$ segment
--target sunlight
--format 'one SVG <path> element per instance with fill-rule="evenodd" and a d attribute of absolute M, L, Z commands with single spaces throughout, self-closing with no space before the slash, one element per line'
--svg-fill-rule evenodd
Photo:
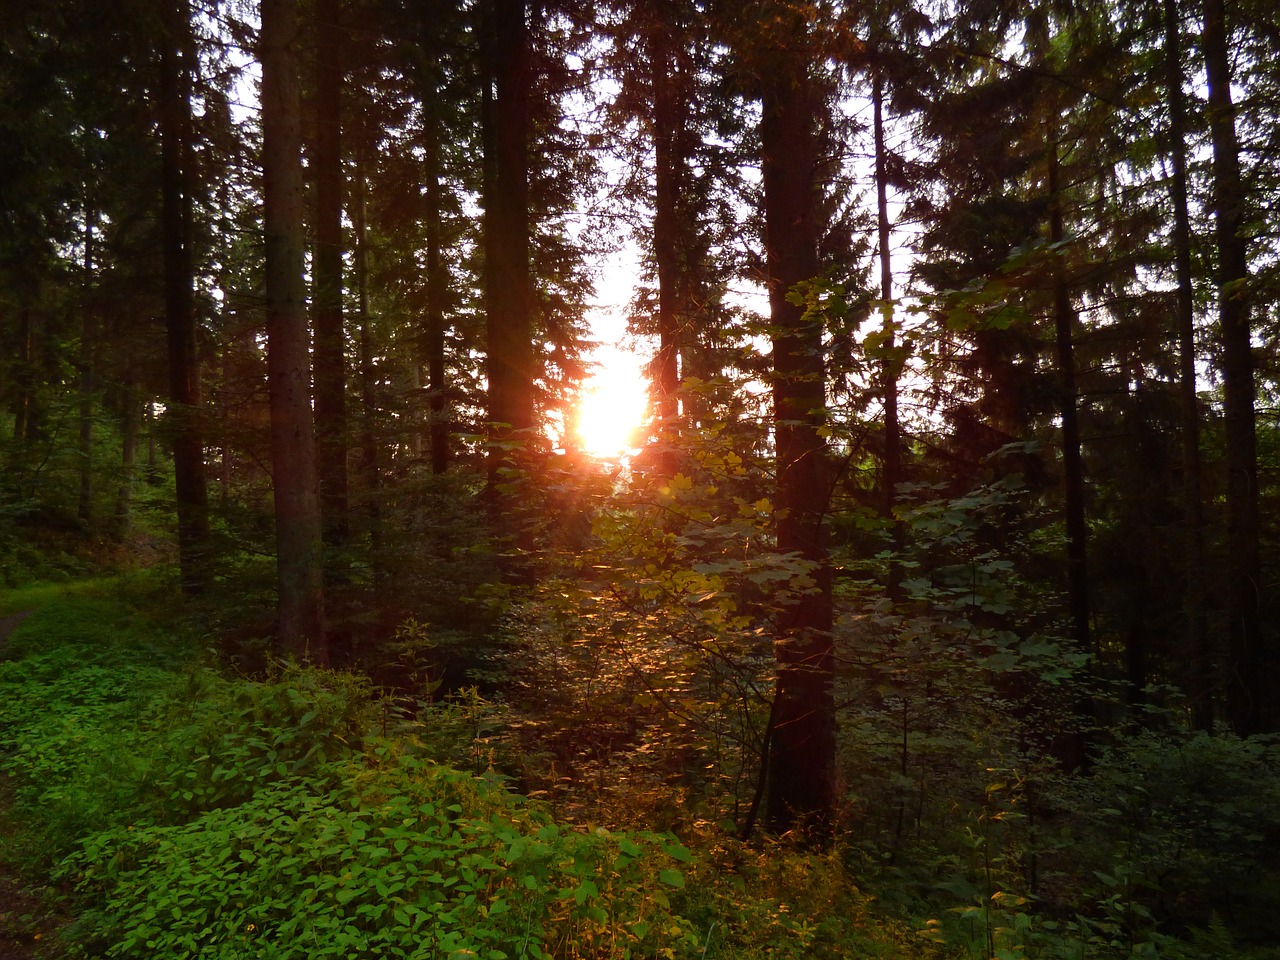
<path fill-rule="evenodd" d="M 639 430 L 645 420 L 647 403 L 647 382 L 643 373 L 644 359 L 614 346 L 602 346 L 595 351 L 594 359 L 598 366 L 591 378 L 583 386 L 583 392 L 573 419 L 574 438 L 584 452 L 601 459 L 617 459 L 633 451 L 639 439 Z"/>

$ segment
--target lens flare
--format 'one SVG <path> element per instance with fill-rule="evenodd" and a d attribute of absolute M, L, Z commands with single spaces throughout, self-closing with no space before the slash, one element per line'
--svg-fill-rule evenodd
<path fill-rule="evenodd" d="M 585 384 L 573 420 L 574 433 L 582 451 L 601 459 L 619 459 L 632 451 L 639 441 L 639 433 L 645 419 L 647 403 L 647 383 L 642 370 L 642 359 L 613 347 L 597 351 L 596 358 L 598 366 L 592 378 Z"/>

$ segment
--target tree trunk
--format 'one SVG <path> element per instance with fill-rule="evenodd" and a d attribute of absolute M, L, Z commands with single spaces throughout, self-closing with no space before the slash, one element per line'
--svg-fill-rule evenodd
<path fill-rule="evenodd" d="M 1166 79 L 1170 123 L 1168 148 L 1173 172 L 1170 189 L 1174 210 L 1174 246 L 1177 287 L 1176 328 L 1178 342 L 1183 478 L 1182 490 L 1185 540 L 1185 670 L 1182 681 L 1191 705 L 1192 723 L 1197 730 L 1213 729 L 1215 673 L 1205 613 L 1205 578 L 1207 567 L 1201 486 L 1200 421 L 1197 394 L 1196 352 L 1186 144 L 1187 130 L 1182 67 L 1181 36 L 1177 0 L 1163 0 Z"/>
<path fill-rule="evenodd" d="M 380 593 L 388 578 L 385 558 L 381 503 L 382 482 L 376 426 L 378 417 L 373 336 L 368 298 L 367 224 L 366 215 L 364 137 L 362 136 L 356 147 L 354 196 L 355 265 L 359 328 L 359 352 L 361 395 L 361 464 L 368 505 L 371 562 L 375 593 Z"/>
<path fill-rule="evenodd" d="M 145 477 L 148 486 L 156 486 L 160 481 L 157 454 L 155 404 L 148 402 L 144 408 L 144 417 L 147 429 L 147 461 Z"/>
<path fill-rule="evenodd" d="M 485 176 L 484 203 L 485 290 L 487 309 L 487 369 L 491 431 L 490 488 L 494 490 L 503 471 L 517 465 L 516 450 L 530 442 L 534 423 L 532 325 L 528 167 L 531 130 L 530 95 L 532 80 L 525 0 L 491 0 L 486 70 L 491 81 L 485 84 L 484 121 Z"/>
<path fill-rule="evenodd" d="M 166 418 L 171 425 L 176 489 L 181 589 L 188 595 L 197 594 L 206 586 L 209 543 L 209 524 L 202 427 L 200 379 L 195 316 L 192 241 L 192 181 L 194 174 L 190 95 L 192 59 L 188 0 L 172 0 L 165 5 L 169 34 L 161 55 L 160 124 L 162 143 L 162 218 L 165 302 L 170 397 Z"/>
<path fill-rule="evenodd" d="M 1062 428 L 1065 521 L 1067 541 L 1068 593 L 1074 643 L 1078 650 L 1089 653 L 1092 649 L 1089 615 L 1087 560 L 1087 530 L 1084 497 L 1084 482 L 1073 345 L 1074 339 L 1075 312 L 1071 302 L 1062 251 L 1059 246 L 1064 241 L 1064 219 L 1059 170 L 1058 143 L 1054 138 L 1048 145 L 1048 190 L 1050 197 L 1050 240 L 1055 246 L 1053 257 L 1053 305 Z"/>
<path fill-rule="evenodd" d="M 309 348 L 305 305 L 303 211 L 303 188 L 297 54 L 293 47 L 298 35 L 297 0 L 261 0 L 262 111 L 269 395 L 279 590 L 278 642 L 285 655 L 324 664 L 329 656 L 324 632 L 321 534 L 310 389 Z"/>
<path fill-rule="evenodd" d="M 14 408 L 14 418 L 13 438 L 20 445 L 25 445 L 33 435 L 33 427 L 38 418 L 35 414 L 35 339 L 31 308 L 24 304 L 19 311 L 18 362 L 15 377 L 16 398 Z"/>
<path fill-rule="evenodd" d="M 136 470 L 135 465 L 142 418 L 137 369 L 130 364 L 121 400 L 121 477 L 117 494 L 113 526 L 113 537 L 118 542 L 123 542 L 128 535 L 131 525 L 131 512 Z"/>
<path fill-rule="evenodd" d="M 347 453 L 343 304 L 342 240 L 343 180 L 341 146 L 342 67 L 341 0 L 317 0 L 315 10 L 316 40 L 313 63 L 315 121 L 314 162 L 315 204 L 312 313 L 314 328 L 316 453 L 322 523 L 328 573 L 337 580 L 346 576 L 340 569 L 349 539 Z"/>
<path fill-rule="evenodd" d="M 1057 131 L 1051 124 L 1049 131 L 1048 156 L 1049 229 L 1053 252 L 1052 293 L 1058 375 L 1059 407 L 1062 423 L 1063 487 L 1067 558 L 1068 594 L 1072 639 L 1079 653 L 1093 654 L 1090 618 L 1085 492 L 1074 356 L 1074 329 L 1076 318 L 1069 291 L 1062 245 L 1065 238 L 1063 204 L 1060 176 Z M 1058 745 L 1060 763 L 1069 771 L 1083 768 L 1088 762 L 1088 731 L 1094 722 L 1094 707 L 1091 699 L 1082 692 L 1074 707 L 1081 728 L 1064 737 Z M 1145 652 L 1130 650 L 1127 660 L 1131 668 L 1145 663 Z M 1130 642 L 1141 642 L 1144 638 L 1141 631 L 1133 631 Z M 1088 665 L 1081 670 L 1087 675 Z"/>
<path fill-rule="evenodd" d="M 808 75 L 808 66 L 795 51 L 778 49 L 777 68 L 764 81 L 760 127 L 774 377 L 773 390 L 777 479 L 777 546 L 781 553 L 795 555 L 807 568 L 813 582 L 779 612 L 778 673 L 769 749 L 766 824 L 776 832 L 804 826 L 820 836 L 828 831 L 835 798 L 835 716 L 833 690 L 832 584 L 824 526 L 829 490 L 822 427 L 825 421 L 825 372 L 822 322 L 787 298 L 797 284 L 818 276 L 815 172 L 817 160 L 816 124 L 820 100 Z"/>
<path fill-rule="evenodd" d="M 79 357 L 80 380 L 78 393 L 79 449 L 79 480 L 78 519 L 87 526 L 92 523 L 93 491 L 93 397 L 95 389 L 95 361 L 97 330 L 96 305 L 92 302 L 93 256 L 93 233 L 97 216 L 87 198 L 83 209 L 85 215 L 81 312 L 81 339 Z"/>
<path fill-rule="evenodd" d="M 1207 78 L 1217 262 L 1217 303 L 1221 341 L 1226 465 L 1226 549 L 1228 637 L 1231 665 L 1228 689 L 1228 713 L 1233 729 L 1242 736 L 1266 731 L 1273 728 L 1267 701 L 1274 699 L 1274 689 L 1266 680 L 1260 610 L 1261 596 L 1254 365 L 1251 337 L 1249 278 L 1244 220 L 1244 201 L 1234 109 L 1230 89 L 1230 59 L 1224 0 L 1205 0 L 1203 42 Z"/>
<path fill-rule="evenodd" d="M 687 264 L 681 253 L 680 233 L 687 225 L 680 222 L 679 199 L 684 170 L 688 160 L 681 126 L 687 114 L 687 104 L 682 103 L 677 84 L 676 64 L 665 35 L 668 25 L 658 21 L 651 30 L 650 45 L 652 79 L 655 176 L 653 239 L 658 285 L 658 350 L 652 377 L 659 441 L 663 448 L 658 461 L 663 474 L 670 477 L 677 472 L 678 459 L 675 448 L 679 426 L 679 346 L 681 326 L 687 318 L 681 316 Z"/>
<path fill-rule="evenodd" d="M 873 115 L 878 239 L 880 263 L 880 293 L 883 322 L 883 358 L 881 362 L 882 398 L 884 409 L 884 450 L 882 472 L 882 496 L 884 516 L 891 523 L 892 539 L 892 555 L 889 561 L 886 576 L 887 597 L 896 604 L 903 599 L 901 559 L 905 543 L 905 529 L 903 523 L 894 518 L 897 496 L 897 486 L 902 480 L 901 433 L 898 410 L 898 381 L 901 365 L 896 354 L 896 330 L 894 322 L 893 280 L 890 250 L 891 228 L 888 215 L 886 153 L 883 117 L 883 82 L 880 71 L 876 67 L 873 78 Z"/>
<path fill-rule="evenodd" d="M 445 361 L 445 313 L 448 290 L 448 272 L 444 261 L 443 194 L 441 159 L 443 136 L 438 119 L 430 114 L 425 122 L 424 174 L 425 185 L 427 242 L 426 285 L 426 357 L 428 373 L 430 463 L 432 473 L 438 475 L 447 471 L 450 458 L 450 427 L 448 412 Z M 434 105 L 428 105 L 428 113 L 432 111 Z M 440 92 L 433 90 L 437 99 Z"/>

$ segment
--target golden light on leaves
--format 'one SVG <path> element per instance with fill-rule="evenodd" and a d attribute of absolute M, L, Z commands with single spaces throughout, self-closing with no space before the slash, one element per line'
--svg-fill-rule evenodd
<path fill-rule="evenodd" d="M 575 441 L 585 453 L 601 459 L 615 459 L 627 455 L 638 443 L 647 411 L 647 383 L 642 370 L 643 361 L 635 355 L 607 346 L 596 352 L 597 369 L 592 378 L 585 383 L 581 397 L 572 418 L 572 427 Z"/>

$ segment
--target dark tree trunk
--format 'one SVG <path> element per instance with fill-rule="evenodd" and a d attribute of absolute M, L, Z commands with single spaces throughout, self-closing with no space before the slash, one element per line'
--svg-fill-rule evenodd
<path fill-rule="evenodd" d="M 329 576 L 339 579 L 346 576 L 340 569 L 350 537 L 348 508 L 347 437 L 344 352 L 342 227 L 343 189 L 341 126 L 343 69 L 342 65 L 341 0 L 317 0 L 315 9 L 316 37 L 313 66 L 315 120 L 314 160 L 315 204 L 312 313 L 314 329 L 316 456 L 324 541 Z"/>
<path fill-rule="evenodd" d="M 364 137 L 362 136 L 356 148 L 354 196 L 355 266 L 359 328 L 359 352 L 361 395 L 361 466 L 368 506 L 371 563 L 376 593 L 380 592 L 387 580 L 381 507 L 382 483 L 376 425 L 378 416 L 373 341 L 368 296 L 367 221 L 366 215 Z"/>
<path fill-rule="evenodd" d="M 1053 252 L 1052 294 L 1058 376 L 1059 407 L 1062 423 L 1063 487 L 1067 559 L 1068 598 L 1072 638 L 1077 651 L 1093 654 L 1090 614 L 1084 477 L 1074 356 L 1074 330 L 1076 316 L 1070 295 L 1063 251 L 1060 247 L 1065 238 L 1063 204 L 1056 130 L 1051 128 L 1048 155 L 1049 229 Z M 1060 762 L 1067 771 L 1087 766 L 1089 733 L 1094 723 L 1094 707 L 1091 699 L 1081 692 L 1074 709 L 1081 728 L 1062 738 L 1057 747 Z M 1126 659 L 1131 670 L 1146 663 L 1145 651 L 1129 649 Z M 1129 636 L 1130 644 L 1145 642 L 1145 635 L 1138 629 Z"/>
<path fill-rule="evenodd" d="M 170 402 L 165 416 L 171 425 L 176 488 L 181 586 L 186 595 L 198 594 L 204 587 L 208 576 L 209 524 L 202 426 L 201 391 L 194 295 L 192 239 L 192 196 L 194 172 L 190 98 L 191 71 L 190 14 L 188 0 L 171 0 L 165 7 L 169 33 L 161 56 L 160 123 L 162 142 L 162 218 L 165 300 Z"/>
<path fill-rule="evenodd" d="M 814 584 L 780 611 L 777 682 L 769 748 L 766 823 L 776 832 L 804 825 L 820 835 L 829 829 L 835 797 L 835 715 L 833 693 L 832 586 L 824 526 L 829 490 L 822 429 L 825 419 L 825 372 L 822 322 L 788 299 L 795 286 L 818 276 L 816 207 L 817 113 L 820 103 L 805 62 L 795 51 L 778 49 L 773 74 L 764 78 L 760 127 L 774 377 L 773 388 L 776 454 L 777 544 L 781 552 L 795 555 L 809 567 Z"/>
<path fill-rule="evenodd" d="M 147 430 L 147 461 L 145 478 L 149 486 L 156 486 L 160 480 L 157 456 L 155 405 L 147 402 L 144 409 L 144 418 Z"/>
<path fill-rule="evenodd" d="M 898 410 L 898 381 L 901 365 L 897 357 L 893 296 L 893 279 L 890 248 L 891 228 L 888 215 L 886 153 L 883 117 L 883 80 L 877 68 L 873 77 L 873 116 L 876 184 L 877 190 L 877 226 L 880 266 L 880 279 L 884 337 L 881 348 L 885 354 L 880 369 L 884 410 L 884 448 L 882 472 L 882 495 L 884 515 L 892 524 L 892 553 L 886 573 L 888 598 L 896 604 L 903 599 L 901 558 L 905 543 L 905 525 L 894 518 L 898 485 L 902 480 L 901 433 Z"/>
<path fill-rule="evenodd" d="M 484 212 L 485 290 L 487 309 L 487 369 L 491 430 L 490 483 L 493 490 L 504 470 L 517 465 L 516 449 L 529 443 L 534 422 L 531 277 L 528 169 L 531 128 L 530 100 L 532 77 L 525 0 L 491 0 L 486 63 L 488 75 L 484 104 Z"/>
<path fill-rule="evenodd" d="M 1072 306 L 1062 252 L 1056 247 L 1064 241 L 1064 221 L 1059 169 L 1058 145 L 1056 140 L 1048 145 L 1048 189 L 1050 196 L 1050 240 L 1055 245 L 1053 279 L 1053 305 L 1062 428 L 1065 521 L 1067 540 L 1068 592 L 1073 639 L 1079 651 L 1090 652 L 1092 648 L 1089 614 L 1087 563 L 1087 530 L 1084 496 L 1084 482 L 1074 357 L 1074 338 L 1075 312 Z"/>
<path fill-rule="evenodd" d="M 127 374 L 120 403 L 121 437 L 121 478 L 117 494 L 113 526 L 113 537 L 118 542 L 122 542 L 128 535 L 131 525 L 132 500 L 135 481 L 137 448 L 141 429 L 142 416 L 137 369 L 131 365 Z"/>
<path fill-rule="evenodd" d="M 36 422 L 34 394 L 35 382 L 35 337 L 31 309 L 24 305 L 19 311 L 18 362 L 15 377 L 16 397 L 14 407 L 14 419 L 13 438 L 21 445 L 26 444 L 33 434 L 32 426 Z"/>
<path fill-rule="evenodd" d="M 681 231 L 688 226 L 681 223 L 679 205 L 681 185 L 688 158 L 682 125 L 687 114 L 687 106 L 680 95 L 676 64 L 665 33 L 669 25 L 659 22 L 654 24 L 650 37 L 653 107 L 653 136 L 655 156 L 655 181 L 653 238 L 658 286 L 658 349 L 652 379 L 660 442 L 664 448 L 658 461 L 664 475 L 671 476 L 677 472 L 676 442 L 679 425 L 679 352 L 681 327 L 688 320 L 683 315 L 683 290 L 686 285 L 687 262 L 681 254 Z"/>
<path fill-rule="evenodd" d="M 447 471 L 450 458 L 450 426 L 448 415 L 446 372 L 445 368 L 446 300 L 448 293 L 448 274 L 444 258 L 442 162 L 442 132 L 437 119 L 433 115 L 426 120 L 424 163 L 427 238 L 426 313 L 426 355 L 428 374 L 430 460 L 432 473 L 438 475 Z"/>
<path fill-rule="evenodd" d="M 79 360 L 80 381 L 78 394 L 79 446 L 79 482 L 78 519 L 86 525 L 92 524 L 93 502 L 93 400 L 95 388 L 95 362 L 97 331 L 96 305 L 92 301 L 93 262 L 94 244 L 93 236 L 97 214 L 86 199 L 84 212 L 85 216 L 81 315 L 81 338 Z"/>
<path fill-rule="evenodd" d="M 1186 145 L 1187 131 L 1178 4 L 1175 0 L 1163 0 L 1166 80 L 1170 123 L 1168 149 L 1172 163 L 1171 198 L 1174 208 L 1174 249 L 1177 286 L 1176 331 L 1178 342 L 1183 480 L 1182 492 L 1186 551 L 1184 600 L 1185 628 L 1185 670 L 1182 681 L 1191 704 L 1192 722 L 1196 729 L 1213 729 L 1215 672 L 1205 613 L 1205 576 L 1207 568 L 1201 485 L 1200 416 L 1197 395 L 1196 351 Z"/>
<path fill-rule="evenodd" d="M 1242 736 L 1271 730 L 1274 722 L 1268 704 L 1276 698 L 1268 680 L 1262 633 L 1255 393 L 1244 202 L 1234 108 L 1230 90 L 1230 55 L 1224 0 L 1205 0 L 1202 43 L 1207 77 L 1217 261 L 1217 287 L 1227 473 L 1226 496 L 1227 529 L 1226 550 L 1228 637 L 1231 665 L 1228 693 L 1228 713 L 1233 729 Z"/>
<path fill-rule="evenodd" d="M 262 111 L 269 394 L 279 593 L 278 643 L 285 655 L 322 664 L 327 662 L 328 654 L 324 628 L 321 537 L 310 388 L 309 344 L 305 305 L 303 212 L 304 208 L 297 54 L 293 46 L 298 36 L 297 0 L 261 0 Z"/>

